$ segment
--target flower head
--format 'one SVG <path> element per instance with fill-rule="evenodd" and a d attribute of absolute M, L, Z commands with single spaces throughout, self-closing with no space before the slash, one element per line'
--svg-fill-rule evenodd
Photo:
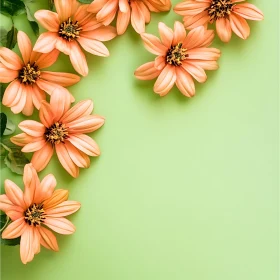
<path fill-rule="evenodd" d="M 49 31 L 41 34 L 36 43 L 34 49 L 43 53 L 49 53 L 55 48 L 69 56 L 74 69 L 80 74 L 84 76 L 88 75 L 88 67 L 85 56 L 81 49 L 81 47 L 88 52 L 100 56 L 109 56 L 109 51 L 101 41 L 106 41 L 110 40 L 116 36 L 115 28 L 111 26 L 104 26 L 96 20 L 95 16 L 87 11 L 88 5 L 82 5 L 75 0 L 54 0 L 57 13 L 46 10 L 39 10 L 34 15 L 41 25 Z"/>
<path fill-rule="evenodd" d="M 153 35 L 145 33 L 141 34 L 146 49 L 157 56 L 155 60 L 147 63 L 139 67 L 135 72 L 136 79 L 145 80 L 150 80 L 158 77 L 154 86 L 154 91 L 161 96 L 167 95 L 175 83 L 181 93 L 188 97 L 194 96 L 195 92 L 195 88 L 193 78 L 202 83 L 206 81 L 207 77 L 204 70 L 216 70 L 218 67 L 217 60 L 220 56 L 220 51 L 215 48 L 207 48 L 212 43 L 214 36 L 213 31 L 207 30 L 203 27 L 199 27 L 194 29 L 187 34 L 183 24 L 177 21 L 174 25 L 174 31 L 168 27 L 163 23 L 159 22 L 159 31 L 161 40 Z"/>
<path fill-rule="evenodd" d="M 94 132 L 104 124 L 104 118 L 96 115 L 90 115 L 93 109 L 93 102 L 90 100 L 85 100 L 78 103 L 70 109 L 70 101 L 69 96 L 56 91 L 51 95 L 50 104 L 43 100 L 39 113 L 40 122 L 29 120 L 22 121 L 18 127 L 24 132 L 11 138 L 11 141 L 15 144 L 23 147 L 21 152 L 34 152 L 31 162 L 38 172 L 44 169 L 49 162 L 55 149 L 60 162 L 67 172 L 74 177 L 78 177 L 79 173 L 79 167 L 84 168 L 88 168 L 90 164 L 89 156 L 96 156 L 100 155 L 100 151 L 95 141 L 84 133 Z"/>
<path fill-rule="evenodd" d="M 250 28 L 246 20 L 246 19 L 259 21 L 264 19 L 262 11 L 255 6 L 249 3 L 243 3 L 239 4 L 239 2 L 243 2 L 244 0 L 187 0 L 174 6 L 174 11 L 180 15 L 184 16 L 184 24 L 187 29 L 192 29 L 196 27 L 210 23 L 216 23 L 216 30 L 218 35 L 223 42 L 229 42 L 232 35 L 232 31 L 238 36 L 243 39 L 247 39 L 250 33 Z"/>
<path fill-rule="evenodd" d="M 171 0 L 129 0 L 131 1 L 123 0 L 95 0 L 88 6 L 88 11 L 96 14 L 97 20 L 101 22 L 105 25 L 109 25 L 114 19 L 117 14 L 117 24 L 116 22 L 118 36 L 119 35 L 123 34 L 126 30 L 130 21 L 132 25 L 136 32 L 140 34 L 145 32 L 145 24 L 150 22 L 150 12 L 156 12 L 169 11 L 171 7 Z"/>
<path fill-rule="evenodd" d="M 12 112 L 16 114 L 21 112 L 28 116 L 33 114 L 34 106 L 38 109 L 40 108 L 42 100 L 46 100 L 46 92 L 51 95 L 55 88 L 58 88 L 64 91 L 66 90 L 61 87 L 70 86 L 76 83 L 80 80 L 80 77 L 74 74 L 57 72 L 42 71 L 42 69 L 49 67 L 57 60 L 60 51 L 54 50 L 47 54 L 43 54 L 33 51 L 31 42 L 27 35 L 23 32 L 19 31 L 17 36 L 19 49 L 22 55 L 22 59 L 15 53 L 9 49 L 4 47 L 0 47 L 0 83 L 10 83 L 5 92 L 2 101 L 3 105 L 11 108 Z M 73 102 L 75 98 L 71 97 L 71 101 Z"/>
<path fill-rule="evenodd" d="M 33 259 L 35 254 L 40 253 L 40 245 L 55 251 L 59 250 L 56 238 L 54 234 L 47 227 L 60 234 L 68 235 L 75 232 L 75 228 L 73 224 L 64 217 L 75 213 L 80 207 L 80 203 L 75 201 L 68 201 L 68 191 L 60 189 L 54 191 L 56 184 L 56 178 L 51 174 L 47 175 L 40 183 L 37 173 L 32 164 L 27 164 L 24 169 L 23 179 L 24 185 L 24 192 L 14 183 L 9 180 L 5 180 L 5 190 L 6 194 L 0 196 L 0 210 L 5 212 L 12 221 L 2 233 L 2 239 L 13 239 L 21 236 L 20 245 L 20 254 L 22 262 L 25 264 Z"/>

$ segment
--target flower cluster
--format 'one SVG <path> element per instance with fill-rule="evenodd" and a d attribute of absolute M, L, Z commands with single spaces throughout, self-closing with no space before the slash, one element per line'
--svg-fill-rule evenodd
<path fill-rule="evenodd" d="M 74 178 L 79 177 L 79 168 L 87 168 L 91 165 L 89 156 L 100 156 L 99 146 L 88 134 L 100 128 L 104 123 L 104 118 L 98 115 L 92 115 L 93 105 L 92 100 L 84 100 L 71 107 L 75 99 L 67 88 L 80 81 L 80 76 L 70 73 L 45 71 L 44 69 L 54 64 L 61 52 L 68 56 L 76 72 L 83 76 L 87 76 L 89 71 L 84 51 L 97 56 L 109 57 L 109 51 L 103 42 L 108 41 L 125 32 L 130 22 L 135 31 L 139 33 L 146 49 L 157 57 L 139 67 L 134 74 L 137 79 L 144 80 L 156 79 L 153 91 L 160 96 L 166 96 L 175 85 L 184 96 L 192 98 L 195 94 L 195 80 L 202 84 L 208 79 L 205 70 L 218 70 L 217 61 L 221 54 L 219 49 L 210 47 L 215 37 L 215 30 L 207 30 L 208 24 L 216 23 L 216 31 L 222 42 L 229 42 L 233 33 L 245 40 L 251 31 L 246 20 L 263 20 L 263 14 L 257 7 L 242 0 L 187 0 L 174 6 L 174 11 L 180 15 L 184 16 L 183 23 L 176 21 L 173 30 L 160 21 L 158 25 L 160 38 L 145 32 L 145 25 L 150 22 L 152 12 L 165 12 L 171 9 L 171 0 L 95 0 L 90 4 L 82 4 L 75 0 L 54 0 L 55 12 L 48 10 L 38 10 L 34 16 L 46 31 L 40 35 L 33 48 L 29 37 L 22 31 L 18 31 L 17 40 L 21 57 L 6 47 L 0 47 L 0 83 L 10 83 L 5 91 L 2 102 L 6 106 L 15 114 L 21 113 L 27 116 L 32 116 L 35 107 L 39 112 L 39 121 L 25 120 L 18 125 L 23 132 L 9 139 L 16 145 L 21 147 L 23 153 L 33 153 L 30 164 L 25 165 L 23 177 L 24 193 L 16 184 L 9 180 L 5 181 L 5 194 L 0 195 L 0 210 L 4 211 L 12 222 L 3 231 L 2 238 L 9 239 L 20 237 L 20 256 L 24 264 L 31 261 L 36 253 L 40 253 L 40 245 L 58 252 L 56 237 L 47 227 L 60 234 L 72 234 L 75 230 L 73 224 L 64 217 L 76 212 L 80 207 L 80 203 L 68 200 L 68 190 L 54 190 L 57 182 L 51 173 L 40 182 L 37 174 L 47 166 L 55 152 L 63 168 Z M 110 25 L 116 18 L 116 27 Z"/>

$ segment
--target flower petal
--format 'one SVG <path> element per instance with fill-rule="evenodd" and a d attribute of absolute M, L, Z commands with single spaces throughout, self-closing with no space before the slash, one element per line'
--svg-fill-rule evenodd
<path fill-rule="evenodd" d="M 23 197 L 23 193 L 21 189 L 13 182 L 7 179 L 6 179 L 4 183 L 5 189 L 6 194 L 9 200 L 15 205 L 19 206 L 24 209 L 26 205 L 25 204 Z"/>
<path fill-rule="evenodd" d="M 37 10 L 39 11 L 35 12 L 34 16 L 39 22 L 43 27 L 49 31 L 54 32 L 58 32 L 59 30 L 59 18 L 57 13 L 51 11 L 45 10 Z"/>
<path fill-rule="evenodd" d="M 33 251 L 34 245 L 34 241 L 33 228 L 29 226 L 27 226 L 23 232 L 21 236 L 20 245 L 20 254 L 22 262 L 25 264 L 33 260 L 34 256 L 34 249 Z"/>
<path fill-rule="evenodd" d="M 31 85 L 27 85 L 25 88 L 26 94 L 26 101 L 23 109 L 22 110 L 22 114 L 26 116 L 31 116 L 33 114 L 34 108 L 32 96 L 33 94 L 33 87 Z"/>
<path fill-rule="evenodd" d="M 55 63 L 56 62 L 59 55 L 59 50 L 55 49 L 54 48 L 51 52 L 47 53 L 45 53 L 39 54 L 36 60 L 36 65 L 41 69 L 49 67 Z M 34 60 L 33 62 L 35 62 Z"/>
<path fill-rule="evenodd" d="M 173 33 L 172 29 L 167 26 L 162 22 L 159 22 L 158 27 L 162 43 L 168 48 L 170 48 L 172 44 L 173 38 Z"/>
<path fill-rule="evenodd" d="M 27 88 L 26 86 L 22 86 L 21 89 L 22 89 L 21 94 L 21 96 L 18 102 L 19 103 L 17 103 L 13 105 L 11 105 L 11 111 L 15 114 L 17 114 L 21 112 L 24 108 L 26 104 L 27 96 Z"/>
<path fill-rule="evenodd" d="M 174 84 L 176 80 L 176 76 L 175 67 L 168 64 L 167 64 L 158 77 L 154 86 L 154 91 L 161 96 L 164 96 L 170 91 Z"/>
<path fill-rule="evenodd" d="M 202 26 L 203 26 L 209 22 L 209 16 L 207 11 L 205 11 L 193 16 L 188 16 L 184 17 L 184 25 L 186 28 L 186 29 L 190 30 L 197 27 Z"/>
<path fill-rule="evenodd" d="M 155 68 L 155 62 L 153 61 L 144 64 L 137 68 L 134 73 L 135 77 L 140 80 L 151 80 L 157 77 L 158 77 L 161 72 L 161 71 Z"/>
<path fill-rule="evenodd" d="M 112 26 L 102 26 L 100 27 L 95 29 L 95 30 L 84 32 L 81 33 L 81 37 L 87 38 L 100 41 L 108 41 L 116 37 L 117 35 L 116 28 Z"/>
<path fill-rule="evenodd" d="M 233 12 L 246 19 L 259 21 L 264 19 L 264 17 L 263 12 L 254 5 L 249 3 L 242 3 L 244 4 L 239 4 L 234 6 L 233 8 Z"/>
<path fill-rule="evenodd" d="M 55 177 L 51 174 L 48 174 L 48 175 L 44 177 L 40 184 L 40 188 L 37 188 L 36 191 L 35 195 L 34 200 L 35 203 L 39 203 L 51 197 L 57 184 Z M 38 190 L 40 191 L 37 191 Z"/>
<path fill-rule="evenodd" d="M 201 26 L 193 29 L 189 32 L 183 43 L 183 47 L 189 50 L 192 49 L 196 48 L 207 47 L 211 44 L 213 40 L 215 35 L 213 30 L 206 30 L 205 27 Z"/>
<path fill-rule="evenodd" d="M 193 80 L 189 73 L 188 73 L 181 67 L 176 67 L 176 85 L 182 94 L 188 97 L 191 97 L 195 95 L 195 88 Z"/>
<path fill-rule="evenodd" d="M 80 209 L 81 205 L 79 202 L 73 201 L 64 201 L 58 205 L 52 208 L 53 209 L 46 210 L 46 213 L 48 217 L 62 217 L 70 215 L 74 213 Z"/>
<path fill-rule="evenodd" d="M 129 24 L 131 15 L 130 8 L 126 11 L 128 12 L 122 12 L 120 9 L 118 12 L 116 27 L 117 29 L 117 34 L 120 35 L 124 34 L 127 29 L 127 28 Z"/>
<path fill-rule="evenodd" d="M 60 234 L 69 235 L 74 233 L 75 231 L 75 226 L 68 220 L 64 218 L 55 218 L 47 217 L 45 220 L 45 225 L 46 225 L 54 231 Z"/>
<path fill-rule="evenodd" d="M 250 34 L 250 28 L 248 24 L 244 18 L 236 14 L 232 13 L 231 13 L 229 18 L 231 27 L 234 33 L 241 38 L 245 40 L 246 39 L 247 39 Z"/>
<path fill-rule="evenodd" d="M 227 43 L 228 42 L 230 41 L 232 33 L 232 31 L 229 20 L 226 18 L 221 18 L 216 21 L 216 30 L 219 37 L 222 41 Z"/>
<path fill-rule="evenodd" d="M 16 78 L 18 77 L 19 73 L 17 70 L 12 70 L 8 68 L 6 68 L 1 62 L 0 64 L 0 83 L 8 83 L 12 81 Z"/>
<path fill-rule="evenodd" d="M 203 83 L 207 80 L 207 76 L 204 70 L 199 66 L 194 63 L 192 63 L 189 61 L 184 61 L 182 65 L 183 68 L 198 81 L 198 82 Z"/>
<path fill-rule="evenodd" d="M 180 43 L 184 43 L 183 42 L 186 37 L 186 31 L 184 25 L 180 22 L 176 21 L 174 24 L 174 30 L 173 45 L 176 45 Z"/>
<path fill-rule="evenodd" d="M 23 85 L 18 81 L 20 80 L 15 80 L 9 84 L 5 91 L 2 102 L 4 106 L 10 107 L 13 106 L 18 103 L 22 95 Z"/>
<path fill-rule="evenodd" d="M 31 136 L 35 137 L 39 137 L 43 135 L 45 132 L 45 126 L 42 124 L 36 121 L 30 120 L 24 120 L 26 121 L 22 121 L 19 125 L 19 128 L 24 132 Z"/>
<path fill-rule="evenodd" d="M 39 110 L 41 106 L 42 101 L 45 101 L 46 99 L 46 95 L 44 91 L 39 88 L 35 83 L 32 87 L 33 94 L 32 95 L 32 99 L 33 103 L 36 108 L 37 109 Z"/>
<path fill-rule="evenodd" d="M 21 52 L 24 63 L 26 64 L 30 62 L 30 59 L 32 51 L 32 45 L 30 40 L 26 33 L 22 32 L 23 31 L 18 31 L 17 37 L 17 41 L 20 51 Z"/>
<path fill-rule="evenodd" d="M 72 5 L 73 1 L 71 0 L 54 0 L 55 7 L 58 15 L 59 17 L 60 22 L 63 22 L 67 20 L 71 17 L 72 9 Z"/>
<path fill-rule="evenodd" d="M 77 42 L 73 41 L 72 43 L 71 41 L 71 48 L 70 59 L 73 66 L 76 71 L 83 76 L 87 76 L 88 74 L 88 67 L 85 56 Z"/>
<path fill-rule="evenodd" d="M 97 40 L 91 39 L 84 37 L 83 38 L 82 36 L 78 38 L 78 41 L 85 50 L 90 53 L 99 56 L 105 56 L 103 57 L 109 56 L 109 52 L 105 45 L 101 42 Z"/>
<path fill-rule="evenodd" d="M 88 135 L 82 134 L 78 134 L 74 135 L 71 135 L 68 139 L 69 143 L 70 142 L 77 148 L 81 151 L 90 156 L 99 156 L 100 154 L 100 150 L 98 146 L 94 140 L 90 137 Z"/>
<path fill-rule="evenodd" d="M 21 134 L 16 135 L 10 138 L 10 141 L 16 145 L 18 146 L 22 146 L 22 147 L 31 142 L 32 140 L 33 142 L 34 137 L 30 136 L 29 135 L 25 133 L 21 133 Z"/>
<path fill-rule="evenodd" d="M 58 189 L 59 190 L 55 190 L 52 194 L 51 197 L 50 197 L 44 201 L 44 210 L 52 209 L 53 208 L 60 204 L 68 199 L 69 194 L 68 190 Z"/>
<path fill-rule="evenodd" d="M 0 210 L 5 212 L 7 216 L 9 216 L 13 221 L 18 219 L 22 217 L 24 211 L 22 207 L 14 205 L 8 198 L 7 195 L 0 195 Z"/>
<path fill-rule="evenodd" d="M 4 47 L 0 47 L 0 62 L 6 67 L 12 70 L 18 70 L 22 69 L 23 65 L 23 63 L 19 56 L 15 53 L 9 49 Z"/>
<path fill-rule="evenodd" d="M 150 52 L 156 55 L 166 55 L 168 48 L 164 45 L 161 42 L 157 37 L 151 34 L 146 33 L 142 33 L 141 36 L 142 39 L 144 43 L 145 48 Z"/>
<path fill-rule="evenodd" d="M 34 47 L 33 49 L 35 52 L 48 53 L 52 51 L 55 47 L 58 36 L 58 33 L 50 32 L 46 32 L 41 34 L 36 42 Z"/>
<path fill-rule="evenodd" d="M 21 236 L 26 229 L 26 227 L 28 227 L 25 221 L 23 215 L 22 217 L 14 221 L 10 224 L 7 227 L 3 232 L 2 234 L 2 238 L 5 239 L 13 239 L 18 237 Z"/>
<path fill-rule="evenodd" d="M 48 164 L 52 156 L 54 151 L 53 146 L 49 143 L 47 143 L 42 149 L 35 152 L 32 157 L 31 162 L 36 170 L 39 172 L 43 170 Z"/>
<path fill-rule="evenodd" d="M 32 142 L 27 144 L 23 147 L 21 151 L 25 153 L 28 153 L 37 151 L 41 149 L 46 145 L 46 141 L 45 138 L 41 137 L 40 139 L 39 137 L 37 141 L 32 141 Z"/>
<path fill-rule="evenodd" d="M 76 166 L 70 157 L 70 156 L 64 144 L 62 143 L 60 143 L 55 145 L 57 155 L 60 162 L 64 168 L 69 174 L 75 178 L 77 178 L 79 175 L 79 169 L 77 165 Z"/>
<path fill-rule="evenodd" d="M 41 244 L 48 249 L 50 249 L 54 251 L 59 251 L 59 249 L 56 237 L 55 236 L 52 232 L 44 227 L 38 227 L 38 230 L 40 234 L 41 240 Z"/>
<path fill-rule="evenodd" d="M 41 106 L 39 112 L 39 117 L 42 123 L 44 128 L 44 134 L 47 126 L 47 128 L 54 124 L 54 121 L 55 117 L 54 113 L 50 104 L 45 101 L 42 101 Z"/>
<path fill-rule="evenodd" d="M 40 78 L 47 80 L 60 85 L 64 87 L 72 86 L 80 81 L 80 77 L 77 75 L 71 73 L 55 72 L 46 71 L 42 71 L 41 74 Z"/>
<path fill-rule="evenodd" d="M 131 24 L 136 32 L 140 34 L 144 32 L 145 32 L 145 17 L 140 8 L 137 1 L 131 1 L 130 6 L 131 4 Z"/>
<path fill-rule="evenodd" d="M 69 155 L 71 159 L 74 163 L 76 165 L 81 168 L 88 168 L 90 165 L 90 161 L 89 156 L 84 153 L 78 149 L 68 141 L 66 143 L 65 141 L 65 146 Z"/>
<path fill-rule="evenodd" d="M 90 116 L 85 116 L 78 119 L 72 122 L 68 123 L 68 127 L 69 127 L 68 131 L 70 134 L 73 133 L 89 133 L 94 131 L 98 129 L 103 125 L 105 121 L 103 117 L 96 115 L 88 115 Z"/>
<path fill-rule="evenodd" d="M 61 37 L 60 37 L 58 38 L 57 39 L 56 44 L 55 46 L 58 50 L 66 55 L 70 55 L 71 51 L 71 43 L 67 40 Z"/>

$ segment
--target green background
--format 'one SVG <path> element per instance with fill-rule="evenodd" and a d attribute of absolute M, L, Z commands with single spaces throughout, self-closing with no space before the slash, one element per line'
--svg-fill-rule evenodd
<path fill-rule="evenodd" d="M 196 84 L 196 96 L 191 99 L 186 98 L 175 88 L 163 99 L 152 92 L 153 82 L 137 81 L 132 74 L 138 66 L 153 59 L 152 55 L 145 50 L 139 37 L 130 27 L 124 35 L 106 44 L 112 54 L 108 59 L 87 55 L 90 74 L 70 89 L 77 101 L 89 98 L 94 100 L 96 113 L 106 117 L 105 126 L 91 135 L 101 147 L 102 155 L 98 158 L 92 159 L 90 168 L 82 171 L 78 179 L 72 179 L 60 166 L 55 157 L 39 177 L 52 173 L 56 176 L 59 188 L 70 189 L 70 199 L 82 202 L 82 209 L 70 218 L 78 229 L 73 236 L 58 236 L 60 249 L 58 253 L 43 249 L 29 265 L 22 265 L 19 256 L 19 247 L 2 247 L 2 280 L 50 280 L 67 279 L 126 280 L 278 280 L 278 147 L 279 141 L 278 118 L 278 0 L 252 0 L 265 14 L 264 22 L 250 22 L 251 35 L 246 42 L 234 36 L 228 45 L 216 40 L 213 45 L 222 50 L 219 71 L 208 71 L 208 81 L 204 84 Z M 149 33 L 158 34 L 157 24 L 160 20 L 172 27 L 174 21 L 182 18 L 171 11 L 167 13 L 153 14 L 151 23 L 146 27 Z M 60 55 L 59 60 L 52 70 L 74 72 L 67 56 Z M 23 15 L 15 19 L 17 28 L 33 34 Z M 2 169 L 2 183 L 7 177 L 19 183 L 22 178 Z M 18 123 L 25 118 L 21 115 L 14 117 L 8 109 L 3 110 Z M 32 9 L 47 8 L 47 1 L 33 4 Z"/>

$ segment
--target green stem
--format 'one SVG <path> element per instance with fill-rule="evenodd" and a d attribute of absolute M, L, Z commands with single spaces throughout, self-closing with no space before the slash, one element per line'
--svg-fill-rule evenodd
<path fill-rule="evenodd" d="M 10 220 L 10 219 L 7 215 L 6 220 L 6 222 L 4 226 L 0 229 L 0 233 L 1 232 L 5 229 L 8 224 Z"/>

